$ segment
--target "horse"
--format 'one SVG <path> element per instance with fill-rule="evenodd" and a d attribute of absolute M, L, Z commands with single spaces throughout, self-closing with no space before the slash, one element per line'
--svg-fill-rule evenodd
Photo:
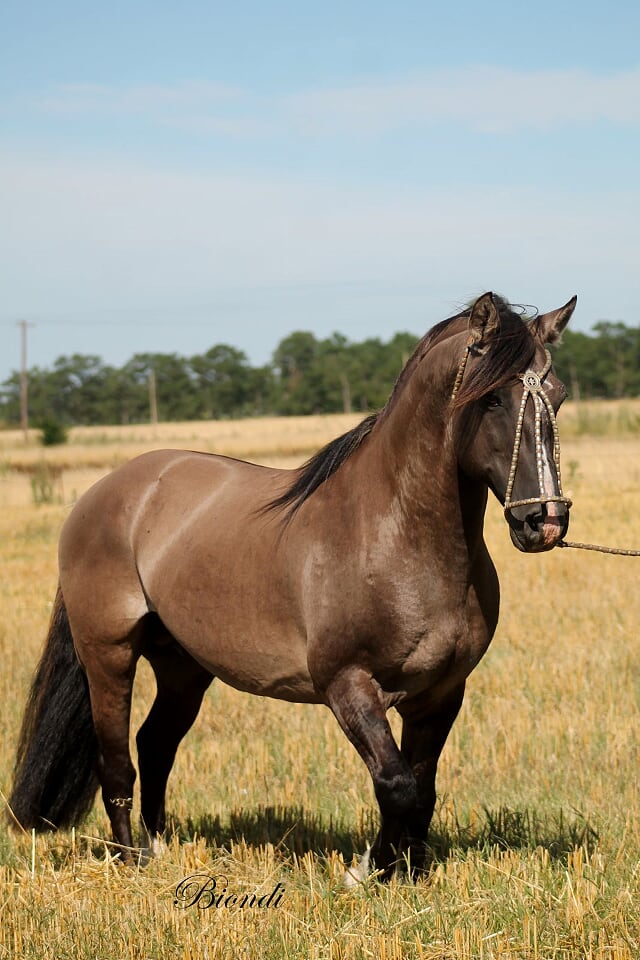
<path fill-rule="evenodd" d="M 428 862 L 427 836 L 436 801 L 435 782 L 438 759 L 463 700 L 466 680 L 489 646 L 499 618 L 499 582 L 482 534 L 489 489 L 503 504 L 513 546 L 526 553 L 547 552 L 560 542 L 568 527 L 570 502 L 561 492 L 555 415 L 567 392 L 554 373 L 546 345 L 557 342 L 575 307 L 576 297 L 559 309 L 529 319 L 503 298 L 486 292 L 467 308 L 430 329 L 403 368 L 384 408 L 330 443 L 296 471 L 277 469 L 218 455 L 180 450 L 156 450 L 135 458 L 100 480 L 78 500 L 64 523 L 59 540 L 59 582 L 44 651 L 33 680 L 19 738 L 10 808 L 24 828 L 68 827 L 83 820 L 100 788 L 116 846 L 125 862 L 136 858 L 131 822 L 135 770 L 129 748 L 130 711 L 137 660 L 148 659 L 157 683 L 155 700 L 137 735 L 141 825 L 146 843 L 155 851 L 165 833 L 165 792 L 178 745 L 195 720 L 213 677 L 250 694 L 327 706 L 369 770 L 381 819 L 370 853 L 370 867 L 387 879 L 403 861 L 419 872 Z M 397 744 L 386 715 L 392 707 L 402 716 L 402 733 Z M 527 403 L 527 389 L 542 391 L 544 402 Z"/>

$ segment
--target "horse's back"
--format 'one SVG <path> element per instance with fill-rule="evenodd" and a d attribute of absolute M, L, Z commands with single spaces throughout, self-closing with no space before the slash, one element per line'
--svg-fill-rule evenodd
<path fill-rule="evenodd" d="M 254 517 L 280 490 L 284 472 L 231 458 L 184 450 L 158 450 L 144 454 L 118 467 L 95 484 L 80 498 L 64 524 L 59 545 L 61 576 L 77 565 L 95 567 L 101 563 L 115 568 L 119 565 L 138 566 L 139 552 L 161 551 L 163 545 L 190 530 L 192 538 L 205 526 L 214 522 L 219 530 L 229 523 L 236 529 L 243 519 Z"/>
<path fill-rule="evenodd" d="M 254 510 L 261 498 L 266 503 L 274 490 L 278 491 L 278 482 L 285 472 L 244 461 L 217 455 L 184 450 L 156 450 L 141 455 L 116 468 L 91 487 L 78 501 L 64 526 L 75 531 L 87 520 L 93 520 L 107 512 L 109 525 L 113 530 L 132 532 L 147 506 L 154 501 L 162 501 L 164 509 L 171 507 L 183 513 L 191 506 L 196 509 L 203 500 L 211 500 L 232 489 L 235 499 L 251 501 Z"/>

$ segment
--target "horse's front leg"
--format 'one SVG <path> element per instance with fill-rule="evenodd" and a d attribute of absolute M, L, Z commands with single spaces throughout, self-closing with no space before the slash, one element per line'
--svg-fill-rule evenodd
<path fill-rule="evenodd" d="M 397 708 L 403 719 L 401 751 L 415 778 L 417 786 L 417 802 L 414 810 L 410 812 L 405 821 L 402 840 L 402 850 L 407 853 L 411 869 L 421 871 L 426 867 L 427 837 L 436 802 L 436 791 L 435 784 L 438 760 L 453 723 L 460 709 L 463 699 L 465 686 L 464 681 L 447 695 L 446 699 L 434 707 L 432 694 L 426 694 L 401 704 Z"/>
<path fill-rule="evenodd" d="M 371 775 L 381 814 L 381 826 L 371 851 L 372 866 L 386 879 L 391 875 L 396 863 L 406 817 L 414 818 L 417 799 L 417 787 L 415 775 L 396 744 L 387 720 L 385 706 L 379 687 L 369 673 L 358 667 L 343 669 L 325 689 L 327 701 L 342 728 L 363 759 Z"/>

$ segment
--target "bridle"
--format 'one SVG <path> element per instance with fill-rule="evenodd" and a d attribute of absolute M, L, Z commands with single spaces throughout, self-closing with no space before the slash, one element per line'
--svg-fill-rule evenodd
<path fill-rule="evenodd" d="M 572 505 L 572 501 L 563 495 L 560 468 L 560 442 L 556 416 L 551 402 L 543 386 L 543 382 L 549 372 L 552 362 L 549 351 L 545 347 L 545 365 L 539 374 L 530 368 L 518 378 L 523 381 L 523 393 L 516 425 L 516 433 L 510 470 L 505 497 L 504 510 L 506 514 L 515 507 L 538 503 L 560 502 L 565 504 L 569 509 Z M 519 456 L 525 410 L 529 396 L 533 399 L 535 414 L 535 441 L 536 463 L 540 496 L 514 501 L 511 498 Z M 557 479 L 558 495 L 545 494 L 542 431 L 541 427 L 543 406 L 547 410 L 553 433 L 553 456 Z"/>
<path fill-rule="evenodd" d="M 507 520 L 509 511 L 516 507 L 537 503 L 561 502 L 571 507 L 573 502 L 562 494 L 560 466 L 560 443 L 555 411 L 542 384 L 550 370 L 552 362 L 549 351 L 545 348 L 545 365 L 539 374 L 531 368 L 517 378 L 523 381 L 523 393 L 518 415 L 512 458 L 503 508 Z M 511 498 L 519 457 L 525 412 L 529 395 L 533 399 L 535 414 L 535 440 L 536 462 L 539 490 L 540 496 L 513 501 Z M 544 487 L 544 466 L 542 436 L 542 408 L 546 408 L 552 426 L 553 436 L 553 456 L 557 479 L 559 495 L 546 495 Z M 574 548 L 626 556 L 640 556 L 640 550 L 634 550 L 602 546 L 597 544 L 559 540 L 555 546 L 563 548 Z M 468 340 L 457 372 L 451 397 L 452 405 L 461 386 L 469 356 L 478 342 L 477 336 L 472 334 Z"/>
<path fill-rule="evenodd" d="M 530 368 L 518 377 L 523 383 L 523 392 L 518 415 L 512 457 L 503 507 L 507 518 L 510 511 L 517 507 L 538 503 L 543 504 L 554 502 L 564 503 L 567 507 L 571 507 L 572 501 L 563 495 L 560 468 L 560 443 L 556 416 L 551 402 L 543 386 L 544 381 L 551 368 L 552 360 L 549 352 L 545 347 L 545 365 L 539 373 Z M 539 490 L 539 496 L 516 500 L 511 500 L 519 458 L 523 427 L 526 408 L 529 397 L 533 400 L 535 415 L 534 427 L 536 464 Z M 544 471 L 544 450 L 542 438 L 542 420 L 543 408 L 546 408 L 553 430 L 553 458 L 557 477 L 558 495 L 550 495 L 545 492 Z M 476 338 L 472 335 L 468 341 L 458 369 L 450 401 L 454 401 L 460 388 L 469 356 L 476 342 Z"/>

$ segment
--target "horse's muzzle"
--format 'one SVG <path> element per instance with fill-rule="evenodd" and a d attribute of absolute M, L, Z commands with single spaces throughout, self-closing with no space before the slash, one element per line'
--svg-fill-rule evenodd
<path fill-rule="evenodd" d="M 553 549 L 567 533 L 569 521 L 569 508 L 567 504 L 554 502 L 549 504 L 543 503 L 536 503 L 524 506 L 512 508 L 506 511 L 506 518 L 509 525 L 512 542 L 521 552 L 532 553 L 544 552 Z"/>

